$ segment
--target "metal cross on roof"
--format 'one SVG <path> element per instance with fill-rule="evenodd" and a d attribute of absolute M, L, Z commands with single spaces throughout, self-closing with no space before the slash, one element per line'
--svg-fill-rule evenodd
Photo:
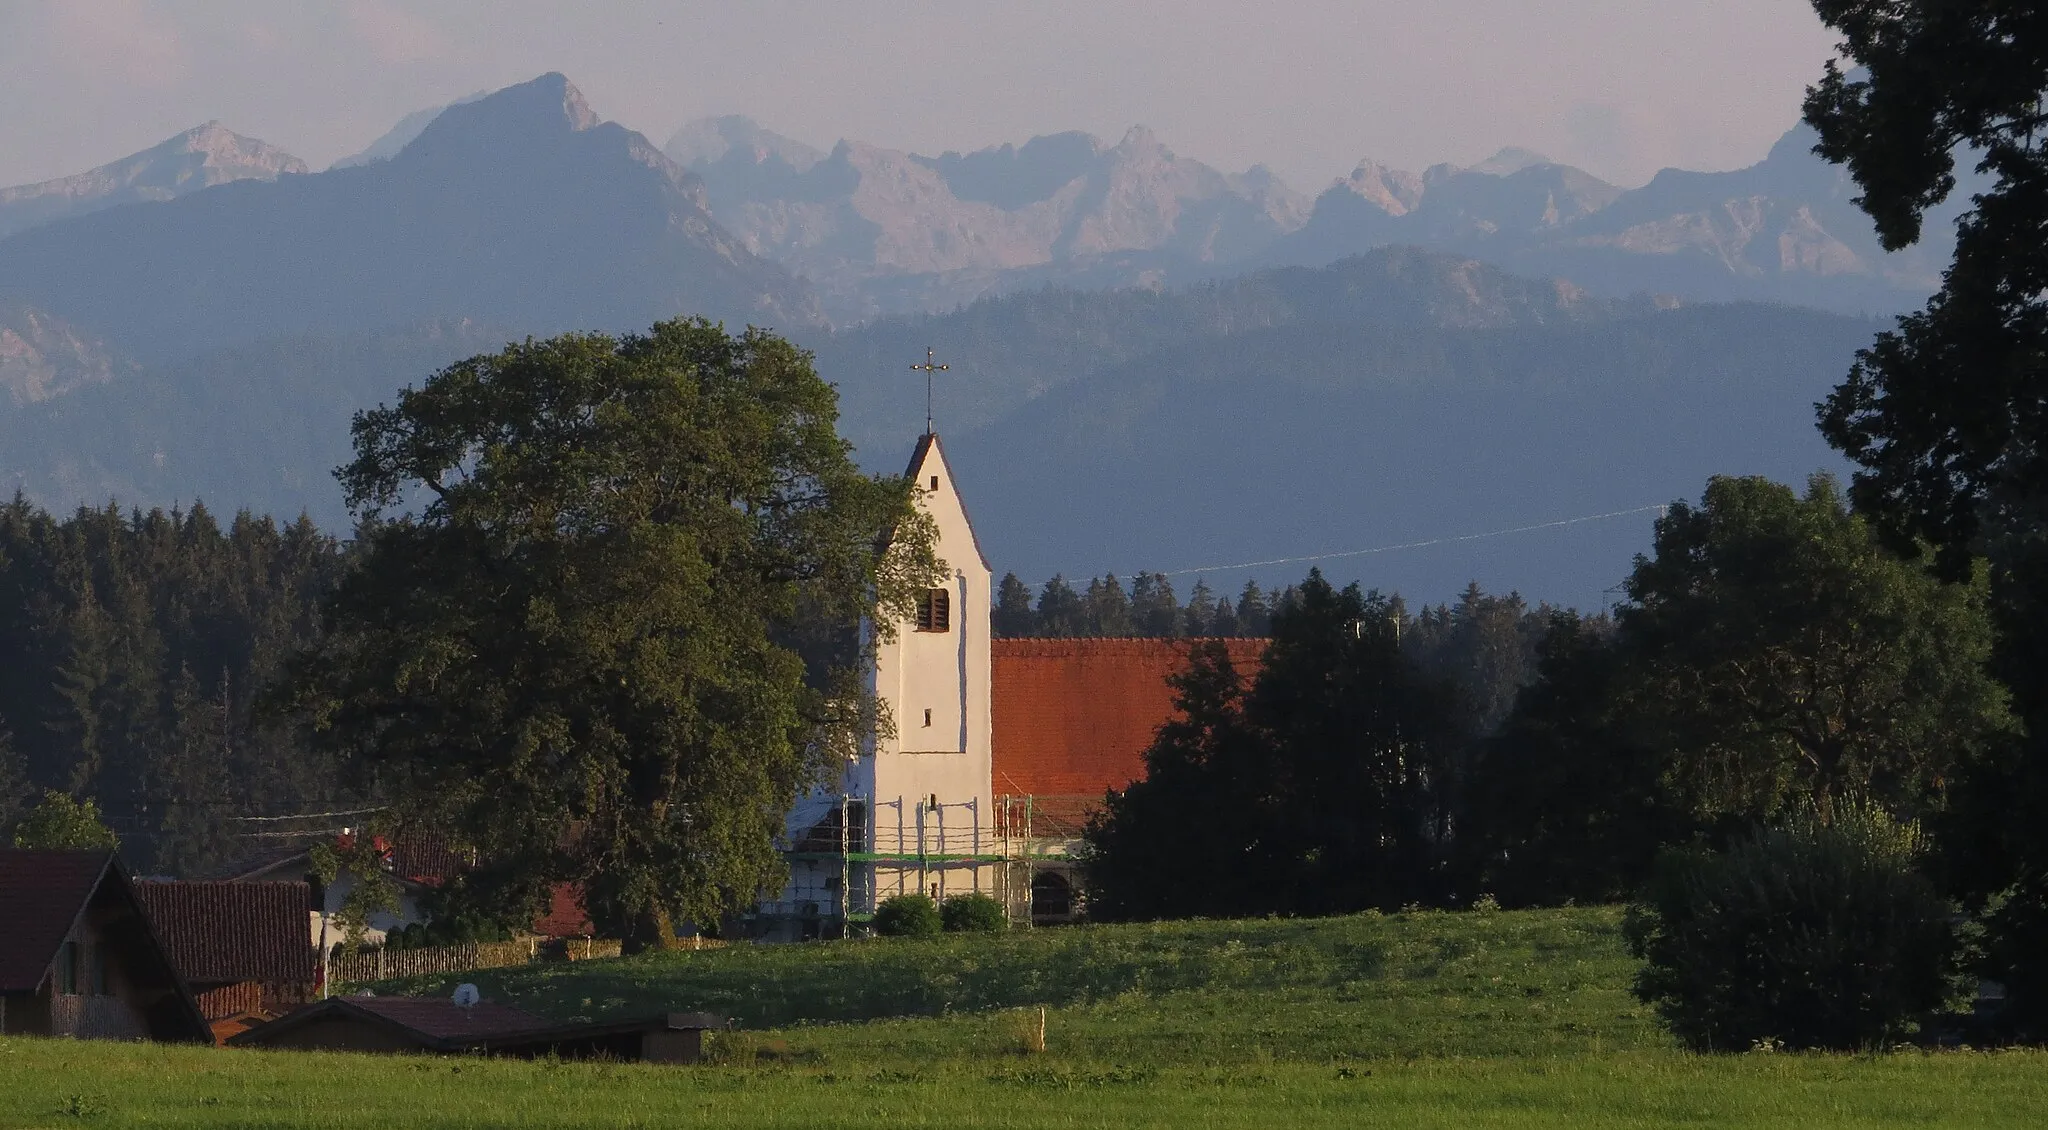
<path fill-rule="evenodd" d="M 927 377 L 927 434 L 934 434 L 932 405 L 933 401 L 933 386 L 932 379 L 935 372 L 949 370 L 949 365 L 935 362 L 933 349 L 928 346 L 926 363 L 910 365 L 911 371 L 923 371 Z"/>

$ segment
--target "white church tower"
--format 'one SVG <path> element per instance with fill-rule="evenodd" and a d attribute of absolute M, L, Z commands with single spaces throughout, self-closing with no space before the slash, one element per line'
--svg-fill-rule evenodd
<path fill-rule="evenodd" d="M 757 908 L 757 934 L 788 939 L 829 936 L 865 919 L 879 902 L 897 894 L 923 893 L 938 898 L 977 890 L 1013 901 L 1007 862 L 1016 848 L 1004 839 L 1011 823 L 992 791 L 991 632 L 992 578 L 937 434 L 928 430 L 917 442 L 906 473 L 917 489 L 917 505 L 935 523 L 935 555 L 944 565 L 944 581 L 918 599 L 915 616 L 875 643 L 869 688 L 893 723 L 893 733 L 876 738 L 846 771 L 838 792 L 818 793 L 800 804 L 789 820 L 790 883 L 780 899 Z"/>

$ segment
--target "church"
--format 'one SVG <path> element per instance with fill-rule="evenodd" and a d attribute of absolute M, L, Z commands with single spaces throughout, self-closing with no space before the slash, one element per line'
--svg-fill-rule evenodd
<path fill-rule="evenodd" d="M 1120 789 L 1143 775 L 1143 752 L 1174 707 L 1167 678 L 1187 666 L 1187 641 L 1145 638 L 994 639 L 991 632 L 992 574 L 938 435 L 928 428 L 915 445 L 906 472 L 935 527 L 936 555 L 945 564 L 946 580 L 919 598 L 914 617 L 876 641 L 868 686 L 893 722 L 892 732 L 872 739 L 835 785 L 802 799 L 788 818 L 784 846 L 791 877 L 778 898 L 757 904 L 744 929 L 764 941 L 843 936 L 890 896 L 921 892 L 939 900 L 970 891 L 990 895 L 1007 907 L 1013 924 L 1055 924 L 1076 918 L 1084 897 L 1074 856 L 1088 815 L 1109 789 Z M 1265 640 L 1227 640 L 1240 670 L 1257 666 Z"/>

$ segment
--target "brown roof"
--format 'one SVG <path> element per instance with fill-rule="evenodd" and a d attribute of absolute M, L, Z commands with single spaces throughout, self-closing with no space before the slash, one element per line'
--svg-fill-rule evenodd
<path fill-rule="evenodd" d="M 549 1021 L 511 1006 L 482 1001 L 465 1008 L 444 997 L 358 996 L 340 999 L 348 1005 L 437 1040 L 456 1040 L 528 1032 L 548 1027 Z"/>
<path fill-rule="evenodd" d="M 1110 638 L 1032 639 L 992 640 L 992 723 L 993 785 L 995 793 L 1034 796 L 1034 832 L 1073 832 L 1108 789 L 1121 789 L 1144 775 L 1143 755 L 1159 727 L 1174 715 L 1173 691 L 1166 678 L 1186 670 L 1192 640 Z M 1262 638 L 1223 639 L 1239 675 L 1255 674 L 1268 642 Z"/>
<path fill-rule="evenodd" d="M 307 884 L 295 882 L 242 882 L 144 881 L 136 883 L 136 892 L 172 960 L 189 983 L 215 983 L 250 981 L 282 984 L 308 982 L 314 978 L 314 952 L 309 937 L 310 892 Z"/>
<path fill-rule="evenodd" d="M 332 998 L 307 1004 L 275 1020 L 230 1037 L 227 1042 L 235 1045 L 264 1044 L 307 1023 L 330 1017 L 350 1018 L 398 1031 L 426 1050 L 458 1050 L 488 1041 L 536 1032 L 548 1027 L 549 1021 L 512 1007 L 482 1001 L 465 1008 L 444 997 L 381 997 L 365 995 Z"/>
<path fill-rule="evenodd" d="M 113 853 L 103 850 L 36 850 L 0 849 L 0 992 L 36 991 L 63 941 L 112 864 Z"/>

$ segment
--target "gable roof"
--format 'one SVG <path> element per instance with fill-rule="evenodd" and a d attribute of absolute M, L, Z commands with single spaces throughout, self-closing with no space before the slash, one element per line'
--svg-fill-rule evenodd
<path fill-rule="evenodd" d="M 1128 638 L 1000 638 L 991 641 L 992 783 L 994 793 L 1033 797 L 1034 832 L 1077 834 L 1088 812 L 1101 805 L 1105 791 L 1124 788 L 1145 774 L 1144 755 L 1158 728 L 1174 716 L 1174 693 L 1166 679 L 1187 669 L 1192 641 L 1184 639 Z M 1268 641 L 1262 638 L 1222 639 L 1236 670 L 1247 679 L 1258 671 Z"/>
<path fill-rule="evenodd" d="M 640 1030 L 726 1027 L 724 1019 L 707 1013 L 675 1013 L 594 1023 L 583 1022 L 555 1023 L 513 1007 L 484 1001 L 463 1008 L 448 998 L 354 996 L 333 998 L 304 1006 L 277 1020 L 229 1038 L 234 1045 L 261 1045 L 305 1024 L 327 1017 L 342 1017 L 366 1022 L 407 1037 L 424 1049 L 438 1051 L 485 1050 Z"/>
<path fill-rule="evenodd" d="M 913 450 L 905 475 L 912 480 L 914 485 L 928 458 L 935 453 L 946 466 L 949 479 L 954 479 L 954 495 L 967 525 L 971 542 L 983 569 L 993 572 L 988 557 L 979 542 L 972 518 L 967 508 L 964 495 L 958 488 L 957 478 L 944 454 L 938 433 L 929 431 L 921 436 Z"/>
<path fill-rule="evenodd" d="M 69 933 L 114 862 L 114 853 L 103 850 L 42 850 L 0 849 L 0 922 L 7 924 L 0 931 L 0 992 L 31 992 L 39 988 L 65 937 Z"/>
<path fill-rule="evenodd" d="M 311 901 L 309 885 L 300 882 L 146 881 L 135 883 L 136 892 L 172 961 L 189 983 L 254 981 L 281 984 L 309 982 L 314 979 L 315 961 L 308 926 Z"/>

